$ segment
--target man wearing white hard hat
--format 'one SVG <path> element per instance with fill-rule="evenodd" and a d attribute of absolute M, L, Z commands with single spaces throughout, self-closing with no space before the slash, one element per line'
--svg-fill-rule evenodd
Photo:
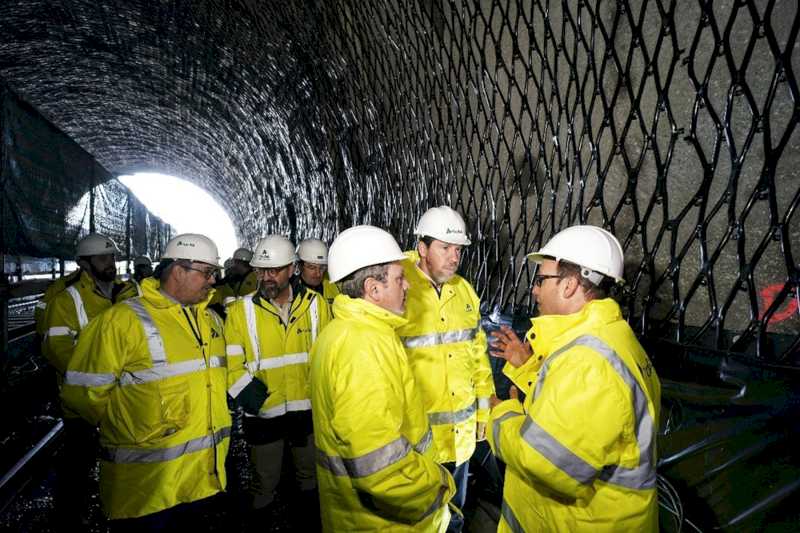
<path fill-rule="evenodd" d="M 136 284 L 118 279 L 116 269 L 116 254 L 121 252 L 111 238 L 97 233 L 87 235 L 77 243 L 76 258 L 79 269 L 76 276 L 68 276 L 61 291 L 47 304 L 42 329 L 42 352 L 56 371 L 57 382 L 60 390 L 67 367 L 72 357 L 76 340 L 90 321 L 115 303 L 137 295 Z M 55 502 L 59 520 L 81 527 L 82 513 L 86 506 L 92 474 L 97 458 L 97 431 L 62 404 L 62 414 L 64 418 L 64 455 L 58 466 Z"/>
<path fill-rule="evenodd" d="M 656 439 L 660 407 L 660 382 L 653 367 L 615 301 L 608 297 L 609 288 L 623 281 L 623 251 L 617 239 L 609 232 L 596 226 L 572 226 L 558 233 L 540 250 L 528 256 L 539 265 L 533 280 L 533 294 L 541 314 L 535 318 L 523 344 L 508 327 L 499 332 L 492 344 L 494 354 L 507 360 L 504 371 L 526 395 L 524 404 L 517 400 L 516 389 L 512 387 L 510 400 L 501 402 L 494 398 L 488 436 L 494 453 L 507 464 L 499 531 L 658 531 L 658 512 L 656 482 Z"/>
<path fill-rule="evenodd" d="M 191 530 L 198 526 L 210 497 L 226 489 L 225 463 L 232 423 L 227 404 L 227 371 L 222 320 L 207 308 L 216 271 L 220 268 L 217 246 L 204 235 L 182 233 L 168 242 L 154 276 L 142 280 L 142 296 L 117 304 L 93 320 L 82 333 L 68 366 L 62 394 L 64 402 L 92 424 L 99 426 L 101 447 L 100 497 L 112 531 Z"/>
<path fill-rule="evenodd" d="M 151 276 L 153 273 L 152 263 L 149 257 L 145 256 L 138 256 L 133 260 L 134 271 L 131 278 L 138 284 L 145 278 Z"/>
<path fill-rule="evenodd" d="M 309 238 L 300 242 L 297 249 L 298 263 L 298 275 L 302 283 L 307 287 L 321 294 L 330 305 L 335 297 L 340 292 L 335 284 L 331 282 L 327 274 L 328 254 L 328 248 L 324 242 L 318 239 Z"/>
<path fill-rule="evenodd" d="M 299 281 L 291 279 L 295 269 L 295 246 L 283 235 L 270 235 L 259 241 L 250 264 L 254 268 L 259 280 L 258 290 L 229 304 L 225 329 L 226 333 L 230 394 L 245 409 L 244 433 L 250 449 L 254 472 L 251 487 L 253 514 L 250 521 L 255 525 L 268 517 L 281 476 L 283 457 L 291 457 L 294 467 L 296 485 L 300 495 L 289 499 L 299 503 L 300 508 L 292 510 L 293 525 L 299 530 L 314 530 L 318 499 L 316 491 L 315 454 L 309 383 L 309 352 L 314 341 L 330 320 L 329 306 L 320 294 L 303 286 Z"/>
<path fill-rule="evenodd" d="M 230 265 L 226 260 L 225 267 L 225 277 L 215 285 L 215 293 L 210 305 L 224 316 L 227 306 L 237 299 L 256 290 L 258 283 L 257 276 L 250 264 L 253 257 L 253 252 L 246 248 L 238 248 L 230 259 Z"/>
<path fill-rule="evenodd" d="M 407 295 L 406 312 L 407 323 L 397 330 L 405 347 L 428 418 L 438 450 L 437 460 L 453 474 L 458 489 L 452 503 L 462 508 L 466 500 L 469 461 L 476 447 L 476 441 L 484 439 L 489 413 L 489 400 L 495 391 L 487 349 L 486 335 L 481 327 L 480 300 L 469 282 L 457 274 L 463 248 L 470 244 L 464 221 L 456 211 L 447 206 L 430 208 L 422 215 L 414 232 L 418 239 L 416 250 L 406 253 L 405 276 L 410 285 Z M 463 528 L 463 517 L 454 513 L 447 531 L 458 532 Z"/>
<path fill-rule="evenodd" d="M 328 264 L 331 280 L 339 284 L 342 293 L 335 298 L 333 306 L 334 318 L 317 339 L 311 353 L 312 411 L 318 456 L 317 471 L 320 493 L 323 531 L 330 532 L 373 531 L 444 532 L 449 522 L 449 503 L 456 489 L 450 472 L 436 462 L 437 453 L 424 407 L 419 397 L 405 351 L 396 330 L 407 323 L 404 317 L 407 285 L 401 263 L 406 259 L 393 237 L 385 231 L 373 226 L 356 226 L 341 233 L 331 245 Z"/>

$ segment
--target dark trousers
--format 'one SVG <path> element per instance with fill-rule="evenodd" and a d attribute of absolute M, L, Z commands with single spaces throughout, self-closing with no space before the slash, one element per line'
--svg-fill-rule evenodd
<path fill-rule="evenodd" d="M 87 519 L 86 513 L 89 502 L 89 495 L 97 491 L 94 486 L 94 473 L 98 455 L 98 433 L 95 427 L 80 418 L 64 418 L 63 445 L 56 469 L 55 506 L 58 516 L 59 526 L 66 530 L 82 523 Z"/>
<path fill-rule="evenodd" d="M 208 512 L 217 502 L 217 497 L 213 496 L 192 502 L 182 504 L 154 513 L 140 517 L 127 519 L 109 520 L 109 529 L 110 533 L 153 533 L 189 531 L 193 533 L 208 531 L 213 527 L 208 518 Z"/>
<path fill-rule="evenodd" d="M 446 463 L 442 465 L 453 475 L 456 487 L 456 492 L 451 502 L 463 512 L 464 507 L 466 500 L 468 479 L 469 467 L 469 461 L 466 461 L 457 467 L 454 463 Z M 458 533 L 462 530 L 464 523 L 463 517 L 453 512 L 451 518 L 447 531 L 449 533 Z"/>

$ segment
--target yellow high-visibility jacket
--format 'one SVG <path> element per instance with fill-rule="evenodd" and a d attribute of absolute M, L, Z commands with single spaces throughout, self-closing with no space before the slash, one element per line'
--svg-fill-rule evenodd
<path fill-rule="evenodd" d="M 331 306 L 336 296 L 341 293 L 340 292 L 336 284 L 332 283 L 329 279 L 327 272 L 323 278 L 322 285 L 322 295 Z"/>
<path fill-rule="evenodd" d="M 486 336 L 480 324 L 480 302 L 471 285 L 458 274 L 444 284 L 439 293 L 417 265 L 419 258 L 416 252 L 406 252 L 410 260 L 404 262 L 405 276 L 410 285 L 407 295 L 405 317 L 409 322 L 397 329 L 408 355 L 409 363 L 417 383 L 438 450 L 438 463 L 454 462 L 458 465 L 469 460 L 476 446 L 476 422 L 487 422 L 489 415 L 489 399 L 495 391 L 487 350 Z"/>
<path fill-rule="evenodd" d="M 137 295 L 137 287 L 131 282 L 114 281 L 111 300 L 100 292 L 93 278 L 87 272 L 82 272 L 75 282 L 65 284 L 64 288 L 48 303 L 44 323 L 42 345 L 42 352 L 56 370 L 60 380 L 63 377 L 79 335 L 92 319 L 116 303 Z"/>
<path fill-rule="evenodd" d="M 141 283 L 143 295 L 115 305 L 91 322 L 81 335 L 68 366 L 62 396 L 64 402 L 86 420 L 99 426 L 101 449 L 100 495 L 106 514 L 113 519 L 138 517 L 204 498 L 223 490 L 226 484 L 225 459 L 228 451 L 231 420 L 226 400 L 227 374 L 222 320 L 206 307 L 209 300 L 193 306 L 183 306 L 161 292 L 159 280 L 148 278 Z"/>
<path fill-rule="evenodd" d="M 290 412 L 311 410 L 311 399 L 309 387 L 309 352 L 314 341 L 331 319 L 329 306 L 320 295 L 296 282 L 293 287 L 293 299 L 291 304 L 288 327 L 282 323 L 278 309 L 255 292 L 237 300 L 229 306 L 225 326 L 229 367 L 229 394 L 234 398 L 249 384 L 253 377 L 258 377 L 268 388 L 270 395 L 260 408 L 258 418 L 265 419 L 275 418 Z"/>
<path fill-rule="evenodd" d="M 45 318 L 47 305 L 57 295 L 68 285 L 72 284 L 81 276 L 82 270 L 77 270 L 55 280 L 49 284 L 43 295 L 37 303 L 34 310 L 34 316 L 36 332 L 40 339 L 44 336 L 46 329 Z"/>
<path fill-rule="evenodd" d="M 448 503 L 456 490 L 453 480 L 445 468 L 436 463 L 435 447 L 422 403 L 419 398 L 403 347 L 395 330 L 406 323 L 405 319 L 364 300 L 340 295 L 333 300 L 334 319 L 319 336 L 312 350 L 312 394 L 314 433 L 318 454 L 317 477 L 319 486 L 323 529 L 327 532 L 395 531 L 433 532 L 445 530 L 449 522 Z"/>
<path fill-rule="evenodd" d="M 527 395 L 524 406 L 517 400 L 504 401 L 492 410 L 489 438 L 494 453 L 507 464 L 499 531 L 552 531 L 575 532 L 658 531 L 656 478 L 656 438 L 660 407 L 660 382 L 646 354 L 613 299 L 590 301 L 576 314 L 539 316 L 527 334 L 534 354 L 523 367 L 507 373 Z"/>
<path fill-rule="evenodd" d="M 210 301 L 210 305 L 220 304 L 226 308 L 237 299 L 253 292 L 257 289 L 258 285 L 257 275 L 255 271 L 250 271 L 243 280 L 235 283 L 229 281 L 216 287 L 214 295 Z"/>

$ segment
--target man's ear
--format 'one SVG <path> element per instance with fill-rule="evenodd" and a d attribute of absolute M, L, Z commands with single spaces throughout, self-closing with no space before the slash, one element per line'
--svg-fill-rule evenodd
<path fill-rule="evenodd" d="M 580 288 L 580 283 L 578 279 L 574 276 L 569 276 L 562 279 L 562 293 L 564 298 L 567 299 L 572 298 Z"/>
<path fill-rule="evenodd" d="M 417 251 L 421 259 L 422 258 L 426 258 L 428 249 L 427 245 L 421 240 L 419 240 L 417 244 Z"/>

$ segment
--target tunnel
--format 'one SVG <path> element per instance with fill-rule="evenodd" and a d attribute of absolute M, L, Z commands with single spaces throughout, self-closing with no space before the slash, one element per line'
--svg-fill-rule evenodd
<path fill-rule="evenodd" d="M 33 334 L 32 310 L 50 280 L 71 271 L 77 239 L 95 230 L 114 237 L 123 251 L 123 276 L 137 254 L 158 258 L 175 231 L 138 200 L 117 178 L 143 171 L 182 177 L 209 192 L 230 215 L 240 245 L 252 248 L 260 237 L 276 232 L 296 242 L 313 236 L 329 243 L 343 230 L 361 223 L 388 229 L 405 250 L 415 245 L 414 225 L 427 208 L 447 204 L 463 215 L 473 244 L 466 248 L 459 271 L 478 291 L 485 331 L 507 324 L 523 334 L 536 310 L 531 294 L 533 271 L 525 257 L 564 227 L 590 223 L 610 230 L 624 246 L 626 285 L 617 296 L 625 316 L 653 361 L 664 386 L 658 445 L 661 530 L 796 531 L 800 522 L 800 458 L 797 450 L 800 371 L 800 174 L 798 4 L 787 0 L 686 1 L 652 0 L 429 0 L 144 1 L 6 0 L 0 6 L 0 151 L 3 350 L 0 527 L 10 531 L 51 531 L 50 464 L 61 459 L 55 383 Z M 482 514 L 484 532 L 498 520 L 497 493 L 487 489 L 472 506 Z M 498 392 L 505 390 L 497 367 Z"/>

